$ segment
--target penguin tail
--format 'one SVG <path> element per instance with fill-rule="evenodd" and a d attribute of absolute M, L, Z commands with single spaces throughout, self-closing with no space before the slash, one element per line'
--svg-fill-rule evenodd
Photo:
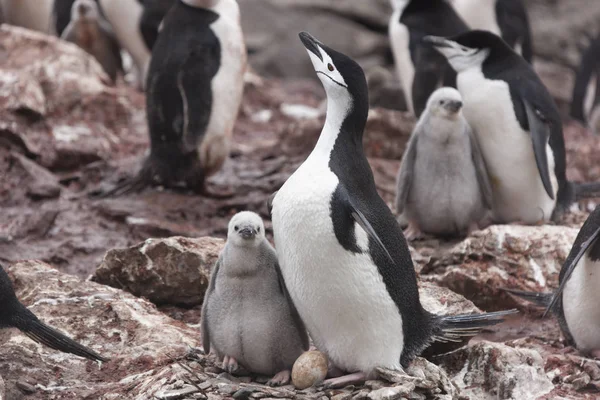
<path fill-rule="evenodd" d="M 100 361 L 105 362 L 109 360 L 94 351 L 78 343 L 61 333 L 40 321 L 35 315 L 25 308 L 26 313 L 21 313 L 13 325 L 20 330 L 33 340 L 56 350 L 86 358 L 93 361 Z"/>
<path fill-rule="evenodd" d="M 550 304 L 552 300 L 553 295 L 552 293 L 548 293 L 532 292 L 515 290 L 511 289 L 503 288 L 502 290 L 508 293 L 523 299 L 536 305 L 540 307 L 547 308 Z"/>
<path fill-rule="evenodd" d="M 576 200 L 580 200 L 589 198 L 593 198 L 600 197 L 600 182 L 594 182 L 592 183 L 575 183 L 575 196 Z"/>
<path fill-rule="evenodd" d="M 464 337 L 474 336 L 481 332 L 484 328 L 498 324 L 506 320 L 504 317 L 519 313 L 515 308 L 510 310 L 478 314 L 463 314 L 451 316 L 438 316 L 436 328 L 432 337 L 434 341 L 443 342 L 461 342 Z"/>

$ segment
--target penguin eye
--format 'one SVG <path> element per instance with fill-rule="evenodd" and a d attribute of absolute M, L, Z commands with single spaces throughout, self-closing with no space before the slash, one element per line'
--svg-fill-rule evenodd
<path fill-rule="evenodd" d="M 334 66 L 330 63 L 329 62 L 327 66 L 329 71 L 334 71 L 335 67 L 334 69 Z"/>
<path fill-rule="evenodd" d="M 239 228 L 236 224 L 236 226 L 234 226 L 234 230 L 237 231 L 239 230 Z"/>
<path fill-rule="evenodd" d="M 444 105 L 445 103 L 444 99 L 443 101 L 442 99 L 440 102 L 440 105 Z"/>
<path fill-rule="evenodd" d="M 259 226 L 257 229 L 258 234 L 259 233 L 260 233 L 261 230 Z"/>

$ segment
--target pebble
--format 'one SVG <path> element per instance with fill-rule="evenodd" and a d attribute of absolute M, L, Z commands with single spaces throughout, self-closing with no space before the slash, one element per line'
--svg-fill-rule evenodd
<path fill-rule="evenodd" d="M 23 392 L 27 394 L 31 394 L 36 392 L 36 388 L 32 385 L 26 382 L 21 381 L 17 381 L 16 384 L 17 387 Z"/>

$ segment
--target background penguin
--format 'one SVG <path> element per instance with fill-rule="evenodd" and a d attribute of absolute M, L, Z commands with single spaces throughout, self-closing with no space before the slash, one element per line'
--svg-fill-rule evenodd
<path fill-rule="evenodd" d="M 478 328 L 498 323 L 507 312 L 476 315 L 438 316 L 426 312 L 420 303 L 415 272 L 406 241 L 399 226 L 390 210 L 377 192 L 372 173 L 363 149 L 362 138 L 368 112 L 368 94 L 365 76 L 359 65 L 348 57 L 324 45 L 304 31 L 300 36 L 327 94 L 327 110 L 326 121 L 316 146 L 306 160 L 276 193 L 272 203 L 272 217 L 274 236 L 283 278 L 291 297 L 317 348 L 328 355 L 331 362 L 338 368 L 353 374 L 326 381 L 326 386 L 337 386 L 364 379 L 379 367 L 398 369 L 406 365 L 434 340 L 456 340 L 460 334 L 473 334 Z"/>
<path fill-rule="evenodd" d="M 446 0 L 390 0 L 394 10 L 389 23 L 389 36 L 397 71 L 409 109 L 413 114 L 419 117 L 424 109 L 431 93 L 440 86 L 455 86 L 456 75 L 445 59 L 428 46 L 423 46 L 421 42 L 423 37 L 427 35 L 452 36 L 468 30 L 467 26 Z"/>
<path fill-rule="evenodd" d="M 573 184 L 567 180 L 564 142 L 561 119 L 557 108 L 550 94 L 530 65 L 507 45 L 499 36 L 487 31 L 471 31 L 449 39 L 430 37 L 424 38 L 449 59 L 451 65 L 457 72 L 457 86 L 463 98 L 465 116 L 476 134 L 489 173 L 493 191 L 493 219 L 499 223 L 519 222 L 530 224 L 549 220 L 565 210 L 576 198 L 587 197 L 600 194 L 600 184 Z"/>
<path fill-rule="evenodd" d="M 111 27 L 100 15 L 97 3 L 92 0 L 76 0 L 73 4 L 71 12 L 72 14 L 71 20 L 63 32 L 60 38 L 74 43 L 96 58 L 113 82 L 116 80 L 118 72 L 123 70 L 123 68 L 119 45 L 114 36 Z"/>
<path fill-rule="evenodd" d="M 29 337 L 35 341 L 51 348 L 62 352 L 69 353 L 95 361 L 109 361 L 92 350 L 76 342 L 54 329 L 43 323 L 17 299 L 11 282 L 2 265 L 0 265 L 0 328 L 6 328 L 13 327 L 19 329 Z"/>
<path fill-rule="evenodd" d="M 473 29 L 490 31 L 502 37 L 505 41 L 511 47 L 527 61 L 531 64 L 533 56 L 533 51 L 532 38 L 528 15 L 526 8 L 522 0 L 453 0 L 452 4 L 463 20 Z"/>
<path fill-rule="evenodd" d="M 212 272 L 210 284 L 205 296 L 202 312 L 203 347 L 207 354 L 211 348 L 223 362 L 223 369 L 234 372 L 240 364 L 250 372 L 266 375 L 276 375 L 267 383 L 273 386 L 289 383 L 291 369 L 295 361 L 309 346 L 308 337 L 304 327 L 282 281 L 276 253 L 265 237 L 265 231 L 262 219 L 256 213 L 245 211 L 234 215 L 229 224 L 227 242 Z"/>
<path fill-rule="evenodd" d="M 600 120 L 600 83 L 600 34 L 589 44 L 582 56 L 581 63 L 576 75 L 576 78 L 573 90 L 570 112 L 571 117 L 589 126 L 598 134 L 598 124 Z"/>
<path fill-rule="evenodd" d="M 1 13 L 6 23 L 17 26 L 49 34 L 54 32 L 54 28 L 52 22 L 52 9 L 54 0 L 0 0 Z"/>
<path fill-rule="evenodd" d="M 140 30 L 145 43 L 148 49 L 152 50 L 154 44 L 158 38 L 159 28 L 165 16 L 175 2 L 175 0 L 140 0 L 143 5 L 143 11 L 140 20 Z"/>
<path fill-rule="evenodd" d="M 150 153 L 137 177 L 120 185 L 101 196 L 116 195 L 144 188 L 150 183 L 175 188 L 183 186 L 198 193 L 210 195 L 205 189 L 205 179 L 219 170 L 228 156 L 231 136 L 242 98 L 243 84 L 247 55 L 240 23 L 239 9 L 236 0 L 178 0 L 165 17 L 162 30 L 154 47 L 147 80 L 146 106 L 150 138 Z M 211 6 L 206 9 L 200 5 Z"/>
<path fill-rule="evenodd" d="M 75 0 L 54 0 L 52 10 L 53 25 L 54 33 L 60 37 L 71 21 L 72 17 L 72 10 Z M 98 5 L 99 12 L 103 19 L 104 17 L 102 11 Z M 94 1 L 98 4 L 98 0 L 92 0 Z"/>
<path fill-rule="evenodd" d="M 600 285 L 600 206 L 597 206 L 583 225 L 559 274 L 559 288 L 553 293 L 537 293 L 506 290 L 511 293 L 536 303 L 547 308 L 545 315 L 550 311 L 556 315 L 568 344 L 574 346 L 584 353 L 589 354 L 596 358 L 600 357 L 600 293 L 598 289 Z"/>
<path fill-rule="evenodd" d="M 463 236 L 476 229 L 486 211 L 491 209 L 492 201 L 492 191 L 483 159 L 476 140 L 466 120 L 462 114 L 462 100 L 459 92 L 455 89 L 446 87 L 437 90 L 430 96 L 427 107 L 418 122 L 410 138 L 398 175 L 398 188 L 396 200 L 397 213 L 404 213 L 409 222 L 408 228 L 404 233 L 408 241 L 417 238 L 424 233 L 443 236 Z"/>

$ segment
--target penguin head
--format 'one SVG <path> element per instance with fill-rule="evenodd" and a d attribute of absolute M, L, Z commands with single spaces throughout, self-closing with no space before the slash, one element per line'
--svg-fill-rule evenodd
<path fill-rule="evenodd" d="M 262 242 L 265 238 L 264 224 L 259 215 L 253 212 L 247 211 L 237 213 L 230 221 L 228 228 L 228 242 L 231 242 L 235 245 L 240 246 L 251 247 L 256 246 Z"/>
<path fill-rule="evenodd" d="M 433 92 L 430 96 L 427 102 L 427 110 L 431 115 L 448 119 L 455 119 L 460 116 L 463 104 L 461 95 L 456 89 L 449 87 L 442 87 Z"/>
<path fill-rule="evenodd" d="M 433 36 L 426 36 L 423 41 L 430 44 L 439 52 L 446 57 L 451 66 L 459 73 L 468 69 L 475 67 L 479 67 L 485 62 L 494 59 L 500 59 L 515 53 L 503 40 L 502 38 L 492 32 L 480 30 L 471 30 L 456 36 L 448 38 Z"/>
<path fill-rule="evenodd" d="M 307 32 L 301 32 L 299 36 L 308 53 L 315 70 L 325 89 L 328 99 L 341 102 L 351 100 L 353 103 L 366 101 L 368 113 L 368 93 L 366 79 L 362 68 L 354 61 L 347 56 L 332 49 L 326 46 Z"/>
<path fill-rule="evenodd" d="M 97 3 L 93 0 L 76 0 L 73 4 L 71 10 L 71 19 L 75 21 L 82 20 L 95 20 L 99 18 L 99 12 Z"/>

